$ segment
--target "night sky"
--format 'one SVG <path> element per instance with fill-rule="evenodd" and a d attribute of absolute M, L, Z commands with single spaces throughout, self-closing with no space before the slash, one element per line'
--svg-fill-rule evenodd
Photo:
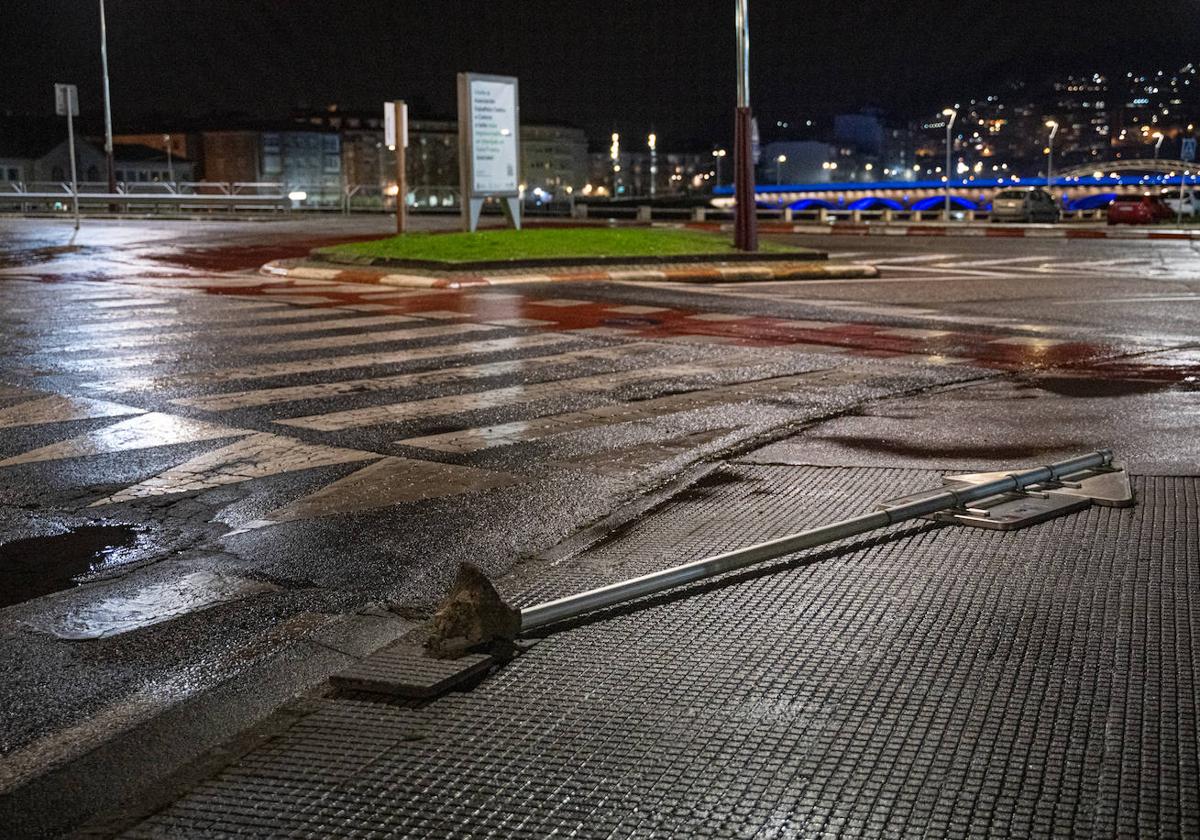
<path fill-rule="evenodd" d="M 581 126 L 596 140 L 615 128 L 632 135 L 657 129 L 663 147 L 728 136 L 735 78 L 733 0 L 609 0 L 605 2 L 514 0 L 107 0 L 115 127 L 132 126 L 154 114 L 192 116 L 231 111 L 266 117 L 337 101 L 345 107 L 376 109 L 385 98 L 408 98 L 416 117 L 453 115 L 456 71 L 469 70 L 520 76 L 524 120 L 565 122 Z M 1169 69 L 1200 57 L 1200 1 L 1181 2 L 959 2 L 751 0 L 752 96 L 767 140 L 775 120 L 796 120 L 869 105 L 899 114 L 1001 90 L 1003 80 L 1085 70 Z M 0 5 L 0 112 L 41 113 L 51 108 L 53 81 L 77 82 L 85 112 L 101 101 L 96 0 L 1 0 Z"/>

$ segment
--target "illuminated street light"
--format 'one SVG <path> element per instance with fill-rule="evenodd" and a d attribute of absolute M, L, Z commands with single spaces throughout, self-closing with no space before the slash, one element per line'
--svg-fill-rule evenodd
<path fill-rule="evenodd" d="M 168 179 L 169 183 L 174 183 L 175 179 L 173 169 L 172 157 L 171 134 L 163 134 L 163 140 L 167 155 L 168 175 Z"/>
<path fill-rule="evenodd" d="M 780 185 L 781 181 L 781 177 L 782 165 L 788 160 L 785 154 L 779 154 L 776 159 L 777 166 L 776 169 L 776 186 Z"/>
<path fill-rule="evenodd" d="M 1045 124 L 1050 130 L 1048 141 L 1046 149 L 1047 155 L 1047 180 L 1046 178 L 1047 189 L 1053 198 L 1053 143 L 1059 126 L 1057 122 L 1053 120 L 1048 120 Z"/>
<path fill-rule="evenodd" d="M 620 134 L 614 131 L 611 136 L 610 157 L 612 163 L 613 183 L 613 195 L 615 196 L 619 193 L 618 184 L 620 169 L 619 158 L 620 160 Z"/>
<path fill-rule="evenodd" d="M 957 108 L 945 108 L 942 113 L 943 116 L 948 117 L 946 131 L 946 160 L 945 171 L 947 175 L 945 182 L 945 218 L 948 222 L 950 218 L 951 201 L 950 196 L 949 175 L 951 168 L 952 142 L 951 135 L 952 129 L 957 116 Z"/>
<path fill-rule="evenodd" d="M 1157 160 L 1159 156 L 1159 151 L 1164 140 L 1164 136 L 1162 132 L 1155 132 L 1152 136 L 1156 141 L 1154 151 L 1154 159 Z"/>
<path fill-rule="evenodd" d="M 721 171 L 721 163 L 723 158 L 727 156 L 727 150 L 723 149 L 717 149 L 712 152 L 713 157 L 716 159 L 716 171 L 715 175 L 716 181 L 716 186 L 718 187 L 722 184 Z"/>
<path fill-rule="evenodd" d="M 657 163 L 657 134 L 652 132 L 648 137 L 648 144 L 650 152 L 650 175 L 649 194 L 652 199 L 655 196 L 657 175 L 658 170 Z"/>

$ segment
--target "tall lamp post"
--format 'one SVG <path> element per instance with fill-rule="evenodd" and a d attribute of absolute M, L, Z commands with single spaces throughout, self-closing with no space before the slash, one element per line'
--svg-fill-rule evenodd
<path fill-rule="evenodd" d="M 113 140 L 108 62 L 106 22 L 105 5 L 104 0 L 99 0 L 101 40 L 101 54 L 103 73 L 103 91 L 105 122 L 105 139 L 104 148 L 106 159 L 108 190 L 110 194 L 116 193 L 116 182 L 114 162 Z"/>
<path fill-rule="evenodd" d="M 1048 120 L 1045 124 L 1050 130 L 1047 145 L 1047 175 L 1046 182 L 1047 190 L 1053 199 L 1053 144 L 1059 125 L 1055 120 Z"/>
<path fill-rule="evenodd" d="M 749 51 L 748 0 L 736 0 L 735 22 L 737 37 L 737 58 L 738 64 L 735 145 L 735 247 L 740 250 L 751 252 L 758 250 L 753 162 L 752 158 L 753 128 L 749 94 Z"/>
<path fill-rule="evenodd" d="M 612 196 L 615 200 L 619 192 L 620 168 L 620 134 L 614 131 L 611 136 L 610 155 L 611 162 L 613 183 L 612 188 Z"/>
<path fill-rule="evenodd" d="M 170 134 L 163 134 L 163 140 L 167 156 L 168 174 L 168 181 L 173 184 L 175 180 L 173 171 L 172 148 L 172 139 Z"/>
<path fill-rule="evenodd" d="M 657 161 L 657 134 L 652 132 L 648 137 L 648 143 L 650 154 L 650 172 L 649 195 L 652 200 L 656 193 L 656 183 L 658 170 Z"/>
<path fill-rule="evenodd" d="M 721 162 L 727 155 L 727 150 L 723 149 L 714 149 L 712 154 L 716 161 L 715 168 L 716 187 L 720 186 L 722 182 Z"/>
<path fill-rule="evenodd" d="M 781 154 L 776 157 L 776 186 L 780 186 L 781 181 L 782 164 L 786 163 L 787 159 L 786 155 Z"/>
<path fill-rule="evenodd" d="M 950 179 L 952 148 L 952 131 L 957 115 L 957 108 L 945 108 L 942 113 L 947 119 L 946 136 L 945 189 L 944 212 L 945 220 L 949 222 L 951 209 L 950 184 Z"/>

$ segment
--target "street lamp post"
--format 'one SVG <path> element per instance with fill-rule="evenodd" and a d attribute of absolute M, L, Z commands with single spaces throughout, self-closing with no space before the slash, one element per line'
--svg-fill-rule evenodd
<path fill-rule="evenodd" d="M 101 40 L 101 54 L 103 74 L 103 90 L 105 125 L 105 139 L 104 148 L 106 159 L 108 190 L 110 194 L 116 193 L 116 182 L 114 160 L 113 141 L 107 43 L 105 4 L 104 0 L 99 0 Z"/>
<path fill-rule="evenodd" d="M 1047 175 L 1046 182 L 1047 190 L 1053 198 L 1053 144 L 1059 125 L 1055 120 L 1049 120 L 1045 124 L 1050 130 L 1047 146 Z"/>
<path fill-rule="evenodd" d="M 167 158 L 168 172 L 168 179 L 169 183 L 174 184 L 175 180 L 174 176 L 172 156 L 171 135 L 169 134 L 164 134 L 163 137 Z"/>
<path fill-rule="evenodd" d="M 947 118 L 946 137 L 945 192 L 944 210 L 945 220 L 949 222 L 951 209 L 950 184 L 950 179 L 952 148 L 952 131 L 957 115 L 957 108 L 945 108 L 942 113 Z"/>
<path fill-rule="evenodd" d="M 779 154 L 776 159 L 776 186 L 779 186 L 781 182 L 781 177 L 782 165 L 788 160 L 785 154 Z"/>
<path fill-rule="evenodd" d="M 656 183 L 658 170 L 657 161 L 657 138 L 656 133 L 649 133 L 648 142 L 650 153 L 650 173 L 649 194 L 651 199 L 655 198 L 656 190 Z"/>
<path fill-rule="evenodd" d="M 721 163 L 723 159 L 727 154 L 727 150 L 723 149 L 714 149 L 712 154 L 716 161 L 715 169 L 716 187 L 720 186 L 722 182 L 722 178 Z"/>
<path fill-rule="evenodd" d="M 737 37 L 737 58 L 738 64 L 735 145 L 735 248 L 744 251 L 753 252 L 758 250 L 753 162 L 752 158 L 753 128 L 749 91 L 749 51 L 748 0 L 736 0 L 735 22 Z"/>
<path fill-rule="evenodd" d="M 613 183 L 612 188 L 612 195 L 615 200 L 619 191 L 620 170 L 620 134 L 614 131 L 611 136 L 610 155 L 611 162 Z"/>

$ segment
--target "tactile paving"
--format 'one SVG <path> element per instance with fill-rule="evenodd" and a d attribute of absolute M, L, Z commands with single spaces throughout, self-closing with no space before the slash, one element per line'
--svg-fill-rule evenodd
<path fill-rule="evenodd" d="M 689 587 L 687 597 L 661 596 L 560 629 L 468 693 L 449 694 L 417 710 L 336 700 L 271 743 L 235 763 L 126 835 L 133 838 L 253 837 L 951 837 L 1200 837 L 1200 779 L 1196 676 L 1200 623 L 1200 496 L 1195 478 L 1135 478 L 1139 506 L 1125 510 L 1099 507 L 1009 534 L 920 522 Z M 535 585 L 509 579 L 508 594 L 528 603 L 870 509 L 877 500 L 938 484 L 938 473 L 905 470 L 741 466 L 718 475 L 629 530 L 538 577 Z"/>

